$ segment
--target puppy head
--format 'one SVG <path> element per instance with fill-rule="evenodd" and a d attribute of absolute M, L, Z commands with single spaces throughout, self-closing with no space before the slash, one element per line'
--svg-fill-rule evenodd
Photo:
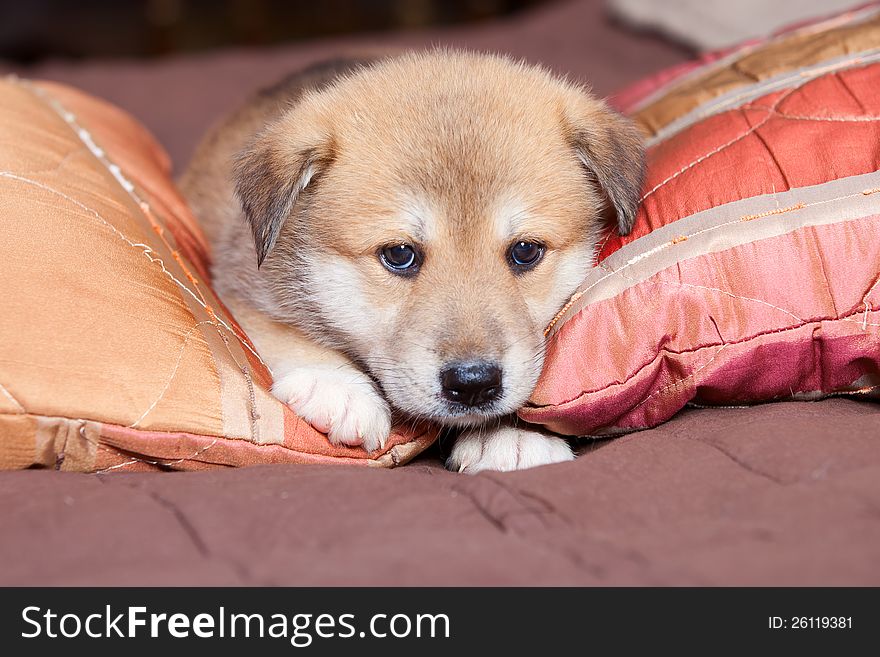
<path fill-rule="evenodd" d="M 591 265 L 604 214 L 610 213 L 622 234 L 631 230 L 642 179 L 642 149 L 636 128 L 581 89 L 540 70 L 499 57 L 464 53 L 434 52 L 386 59 L 305 96 L 256 137 L 235 165 L 235 178 L 242 209 L 253 230 L 257 264 L 272 288 L 275 318 L 297 324 L 316 339 L 348 353 L 371 373 L 394 406 L 408 414 L 452 424 L 478 423 L 516 410 L 531 394 L 544 362 L 544 327 L 581 282 Z"/>

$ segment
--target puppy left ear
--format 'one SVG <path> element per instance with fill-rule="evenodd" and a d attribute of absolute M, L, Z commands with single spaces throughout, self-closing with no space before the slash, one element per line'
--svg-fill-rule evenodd
<path fill-rule="evenodd" d="M 292 110 L 258 134 L 233 162 L 233 181 L 244 215 L 252 230 L 259 268 L 275 244 L 285 223 L 294 212 L 294 206 L 310 182 L 326 168 L 332 159 L 332 140 L 319 129 L 311 127 L 304 112 Z"/>
<path fill-rule="evenodd" d="M 638 208 L 645 171 L 645 159 L 641 133 L 633 122 L 610 109 L 604 102 L 584 95 L 568 115 L 567 124 L 569 141 L 582 164 L 595 179 L 616 214 L 619 233 L 626 236 L 631 231 Z"/>

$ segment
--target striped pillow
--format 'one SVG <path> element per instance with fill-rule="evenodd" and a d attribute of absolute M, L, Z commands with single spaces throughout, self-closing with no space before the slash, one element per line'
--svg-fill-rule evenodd
<path fill-rule="evenodd" d="M 642 83 L 617 98 L 647 134 L 649 171 L 635 230 L 625 239 L 611 233 L 602 243 L 595 269 L 548 329 L 550 350 L 543 376 L 522 418 L 568 435 L 614 434 L 658 425 L 686 405 L 732 405 L 783 399 L 813 399 L 836 394 L 880 395 L 880 65 L 880 9 L 875 5 L 723 54 L 708 56 L 699 63 Z"/>

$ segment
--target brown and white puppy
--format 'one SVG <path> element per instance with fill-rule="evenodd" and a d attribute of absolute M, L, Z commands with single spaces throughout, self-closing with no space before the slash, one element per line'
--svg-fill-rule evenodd
<path fill-rule="evenodd" d="M 376 450 L 389 435 L 392 411 L 463 428 L 447 461 L 450 468 L 467 472 L 524 468 L 574 458 L 566 441 L 510 419 L 532 392 L 544 364 L 544 328 L 582 281 L 592 262 L 605 208 L 610 209 L 622 234 L 631 230 L 644 169 L 640 138 L 634 126 L 577 86 L 540 69 L 499 56 L 435 50 L 369 61 L 339 61 L 314 67 L 259 95 L 209 133 L 180 182 L 212 245 L 214 284 L 273 371 L 273 393 L 335 442 Z"/>

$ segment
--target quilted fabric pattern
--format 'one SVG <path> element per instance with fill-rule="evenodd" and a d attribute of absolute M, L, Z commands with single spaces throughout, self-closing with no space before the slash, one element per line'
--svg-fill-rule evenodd
<path fill-rule="evenodd" d="M 522 417 L 568 435 L 611 434 L 657 425 L 687 404 L 730 405 L 789 398 L 813 398 L 842 393 L 877 396 L 880 389 L 880 51 L 880 12 L 872 7 L 786 33 L 765 43 L 706 58 L 702 67 L 679 70 L 657 90 L 644 86 L 622 94 L 648 138 L 649 171 L 636 227 L 625 239 L 611 233 L 602 243 L 594 271 L 548 329 L 551 350 L 542 380 Z"/>

